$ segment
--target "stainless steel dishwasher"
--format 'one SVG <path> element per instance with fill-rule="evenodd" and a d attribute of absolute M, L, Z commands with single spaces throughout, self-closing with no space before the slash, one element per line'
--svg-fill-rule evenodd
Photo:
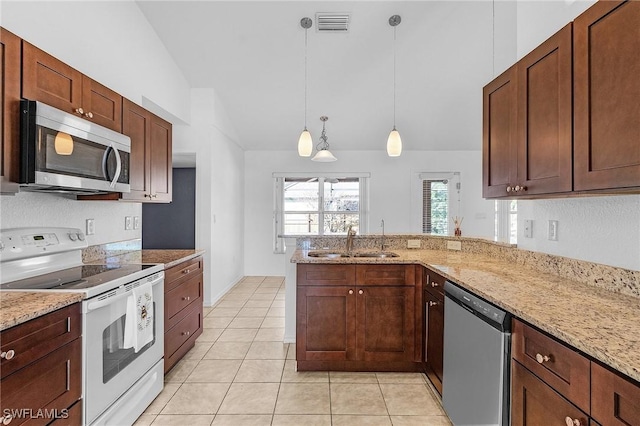
<path fill-rule="evenodd" d="M 511 315 L 498 307 L 448 281 L 444 285 L 445 296 L 443 390 L 442 399 L 444 408 L 455 426 L 471 426 L 488 425 L 509 426 L 509 420 Z"/>

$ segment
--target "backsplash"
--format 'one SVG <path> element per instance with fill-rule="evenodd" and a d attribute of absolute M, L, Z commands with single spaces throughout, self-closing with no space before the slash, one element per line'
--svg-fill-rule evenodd
<path fill-rule="evenodd" d="M 98 245 L 94 245 L 82 250 L 82 259 L 83 263 L 89 263 L 98 260 L 104 259 L 109 257 L 121 255 L 130 252 L 140 250 L 142 249 L 142 239 L 134 239 L 126 241 L 115 242 Z"/>
<path fill-rule="evenodd" d="M 407 250 L 407 240 L 421 240 L 421 250 L 447 250 L 447 241 L 461 242 L 461 252 L 479 254 L 508 261 L 512 264 L 559 276 L 568 279 L 585 283 L 619 293 L 640 298 L 640 271 L 626 269 L 543 253 L 520 249 L 514 245 L 495 242 L 478 238 L 456 237 L 424 235 L 387 235 L 385 239 L 385 250 Z M 300 236 L 296 238 L 296 248 L 307 249 L 339 249 L 344 250 L 346 246 L 346 237 L 308 236 Z M 381 250 L 381 235 L 354 236 L 353 246 L 354 250 Z"/>

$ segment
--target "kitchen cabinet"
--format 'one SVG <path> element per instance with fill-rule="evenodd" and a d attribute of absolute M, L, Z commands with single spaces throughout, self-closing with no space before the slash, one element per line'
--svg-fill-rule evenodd
<path fill-rule="evenodd" d="M 122 132 L 122 97 L 117 93 L 97 82 L 56 58 L 23 40 L 22 73 L 22 96 L 27 99 L 39 101 L 64 111 L 76 114 L 88 120 L 118 132 Z"/>
<path fill-rule="evenodd" d="M 19 110 L 21 75 L 20 71 L 21 51 L 21 39 L 4 28 L 0 28 L 0 127 L 1 131 L 0 154 L 0 193 L 16 193 L 19 189 L 18 183 L 19 163 Z"/>
<path fill-rule="evenodd" d="M 203 258 L 201 256 L 188 260 L 165 270 L 165 304 L 164 308 L 165 322 L 165 331 L 164 368 L 165 374 L 193 347 L 198 336 L 202 335 L 203 327 Z"/>
<path fill-rule="evenodd" d="M 640 386 L 635 382 L 623 377 L 619 374 L 608 369 L 595 362 L 591 362 L 591 368 L 592 388 L 591 411 L 591 417 L 602 425 L 621 426 L 640 426 Z"/>
<path fill-rule="evenodd" d="M 569 24 L 530 53 L 483 89 L 483 197 L 490 198 L 522 196 L 572 191 L 572 55 L 572 26 Z"/>
<path fill-rule="evenodd" d="M 48 424 L 53 418 L 44 416 L 34 419 L 29 419 L 29 413 L 36 414 L 40 410 L 45 410 L 56 415 L 65 424 L 80 425 L 82 420 L 81 412 L 82 376 L 81 305 L 77 303 L 0 332 L 1 346 L 0 374 L 2 382 L 2 397 L 0 405 L 3 424 L 20 424 L 30 420 L 29 424 Z M 10 410 L 31 410 L 29 411 L 15 411 L 12 415 Z"/>
<path fill-rule="evenodd" d="M 444 339 L 444 286 L 445 278 L 426 268 L 424 275 L 425 280 L 424 285 L 424 311 L 425 325 L 424 330 L 425 334 L 424 343 L 425 352 L 424 354 L 425 372 L 438 392 L 442 395 L 443 361 Z"/>
<path fill-rule="evenodd" d="M 637 101 L 640 97 L 640 57 L 636 48 L 640 43 L 640 3 L 635 1 L 600 1 L 574 20 L 574 133 L 574 186 L 577 191 L 640 187 L 640 145 L 638 138 L 640 131 L 640 105 Z"/>
<path fill-rule="evenodd" d="M 419 364 L 415 362 L 415 265 L 334 265 L 315 264 L 297 266 L 297 358 L 299 371 L 325 369 L 355 371 L 359 370 L 400 371 L 413 371 L 419 369 Z"/>

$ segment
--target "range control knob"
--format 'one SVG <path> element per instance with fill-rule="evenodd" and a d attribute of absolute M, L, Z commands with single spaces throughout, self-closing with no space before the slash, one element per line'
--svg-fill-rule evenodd
<path fill-rule="evenodd" d="M 79 236 L 75 233 L 69 233 L 68 235 L 71 241 L 77 241 L 78 237 Z"/>
<path fill-rule="evenodd" d="M 85 240 L 85 237 L 83 233 L 81 232 L 77 234 L 77 236 L 78 240 L 83 241 Z"/>

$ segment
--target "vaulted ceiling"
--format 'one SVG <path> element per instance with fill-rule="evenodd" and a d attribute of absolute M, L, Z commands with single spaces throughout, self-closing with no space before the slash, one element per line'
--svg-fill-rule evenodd
<path fill-rule="evenodd" d="M 220 97 L 239 138 L 238 143 L 246 150 L 293 150 L 304 124 L 304 45 L 305 31 L 300 25 L 300 18 L 309 17 L 315 22 L 308 32 L 308 99 L 307 122 L 316 144 L 322 127 L 319 116 L 328 115 L 327 134 L 333 150 L 383 150 L 393 123 L 393 29 L 387 21 L 394 13 L 402 16 L 402 22 L 396 29 L 396 122 L 406 150 L 477 150 L 481 149 L 481 88 L 492 79 L 492 1 L 201 1 L 137 1 L 138 4 L 193 88 L 214 88 Z M 321 33 L 316 31 L 316 12 L 349 12 L 351 21 L 347 33 Z"/>

